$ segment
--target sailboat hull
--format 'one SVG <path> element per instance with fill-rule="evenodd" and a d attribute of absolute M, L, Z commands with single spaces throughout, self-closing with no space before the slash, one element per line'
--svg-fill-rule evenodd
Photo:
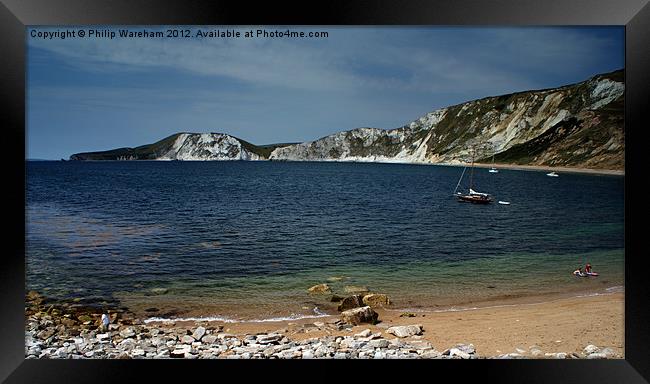
<path fill-rule="evenodd" d="M 459 202 L 467 202 L 475 204 L 488 204 L 492 202 L 492 199 L 488 197 L 477 195 L 458 195 L 457 197 Z"/>

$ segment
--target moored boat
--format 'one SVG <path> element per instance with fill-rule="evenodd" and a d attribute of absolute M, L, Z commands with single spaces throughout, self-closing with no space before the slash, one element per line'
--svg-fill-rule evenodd
<path fill-rule="evenodd" d="M 486 193 L 476 192 L 473 188 L 473 180 L 474 158 L 474 152 L 472 152 L 472 158 L 470 178 L 469 188 L 469 192 L 466 194 L 462 194 L 461 192 L 457 192 L 459 186 L 465 173 L 467 166 L 463 171 L 459 180 L 456 188 L 454 194 L 459 202 L 467 202 L 475 204 L 488 204 L 492 202 L 492 199 L 490 195 Z"/>

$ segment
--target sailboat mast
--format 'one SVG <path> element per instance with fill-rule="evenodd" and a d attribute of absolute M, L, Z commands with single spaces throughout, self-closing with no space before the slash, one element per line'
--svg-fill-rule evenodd
<path fill-rule="evenodd" d="M 472 151 L 472 161 L 471 166 L 470 181 L 469 188 L 472 189 L 473 184 L 473 180 L 474 162 L 474 151 Z"/>

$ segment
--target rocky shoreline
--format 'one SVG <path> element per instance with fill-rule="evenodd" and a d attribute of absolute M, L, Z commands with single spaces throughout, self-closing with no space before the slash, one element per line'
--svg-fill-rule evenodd
<path fill-rule="evenodd" d="M 611 348 L 600 348 L 594 345 L 587 345 L 581 353 L 571 352 L 543 351 L 537 346 L 497 355 L 481 355 L 472 344 L 458 344 L 450 346 L 435 346 L 423 338 L 424 327 L 420 324 L 388 327 L 376 333 L 367 328 L 360 331 L 354 331 L 362 324 L 353 324 L 345 320 L 344 310 L 341 319 L 334 318 L 321 322 L 307 323 L 297 326 L 281 328 L 271 332 L 236 334 L 229 333 L 229 329 L 213 322 L 154 322 L 146 324 L 127 311 L 118 309 L 100 309 L 79 305 L 73 302 L 50 303 L 33 291 L 27 294 L 26 309 L 25 358 L 81 359 L 92 358 L 125 359 L 152 358 L 219 359 L 317 358 L 344 359 L 471 359 L 484 358 L 517 359 L 521 358 L 586 359 L 620 358 Z M 310 332 L 328 333 L 322 337 L 303 338 Z M 103 311 L 108 313 L 109 324 L 103 327 L 101 320 Z M 358 312 L 374 312 L 368 306 L 352 309 Z M 371 321 L 377 321 L 376 312 Z"/>

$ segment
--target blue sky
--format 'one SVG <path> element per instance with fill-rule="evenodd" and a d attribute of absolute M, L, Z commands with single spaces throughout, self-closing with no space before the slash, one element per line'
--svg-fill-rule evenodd
<path fill-rule="evenodd" d="M 361 127 L 394 128 L 402 126 L 435 109 L 483 97 L 525 90 L 554 87 L 582 81 L 594 75 L 624 67 L 624 27 L 522 27 L 518 28 L 450 27 L 311 27 L 307 28 L 289 27 L 291 31 L 328 31 L 328 38 L 123 38 L 43 39 L 28 37 L 27 88 L 27 157 L 46 159 L 68 158 L 73 153 L 136 146 L 151 143 L 177 132 L 224 132 L 256 144 L 264 144 L 313 140 L 335 132 Z M 252 29 L 284 30 L 288 27 L 237 27 L 242 32 Z M 163 30 L 168 29 L 130 26 L 129 30 Z M 58 31 L 66 28 L 31 28 L 40 31 Z M 227 29 L 223 27 L 201 27 L 205 30 Z M 189 27 L 193 36 L 197 28 Z"/>

